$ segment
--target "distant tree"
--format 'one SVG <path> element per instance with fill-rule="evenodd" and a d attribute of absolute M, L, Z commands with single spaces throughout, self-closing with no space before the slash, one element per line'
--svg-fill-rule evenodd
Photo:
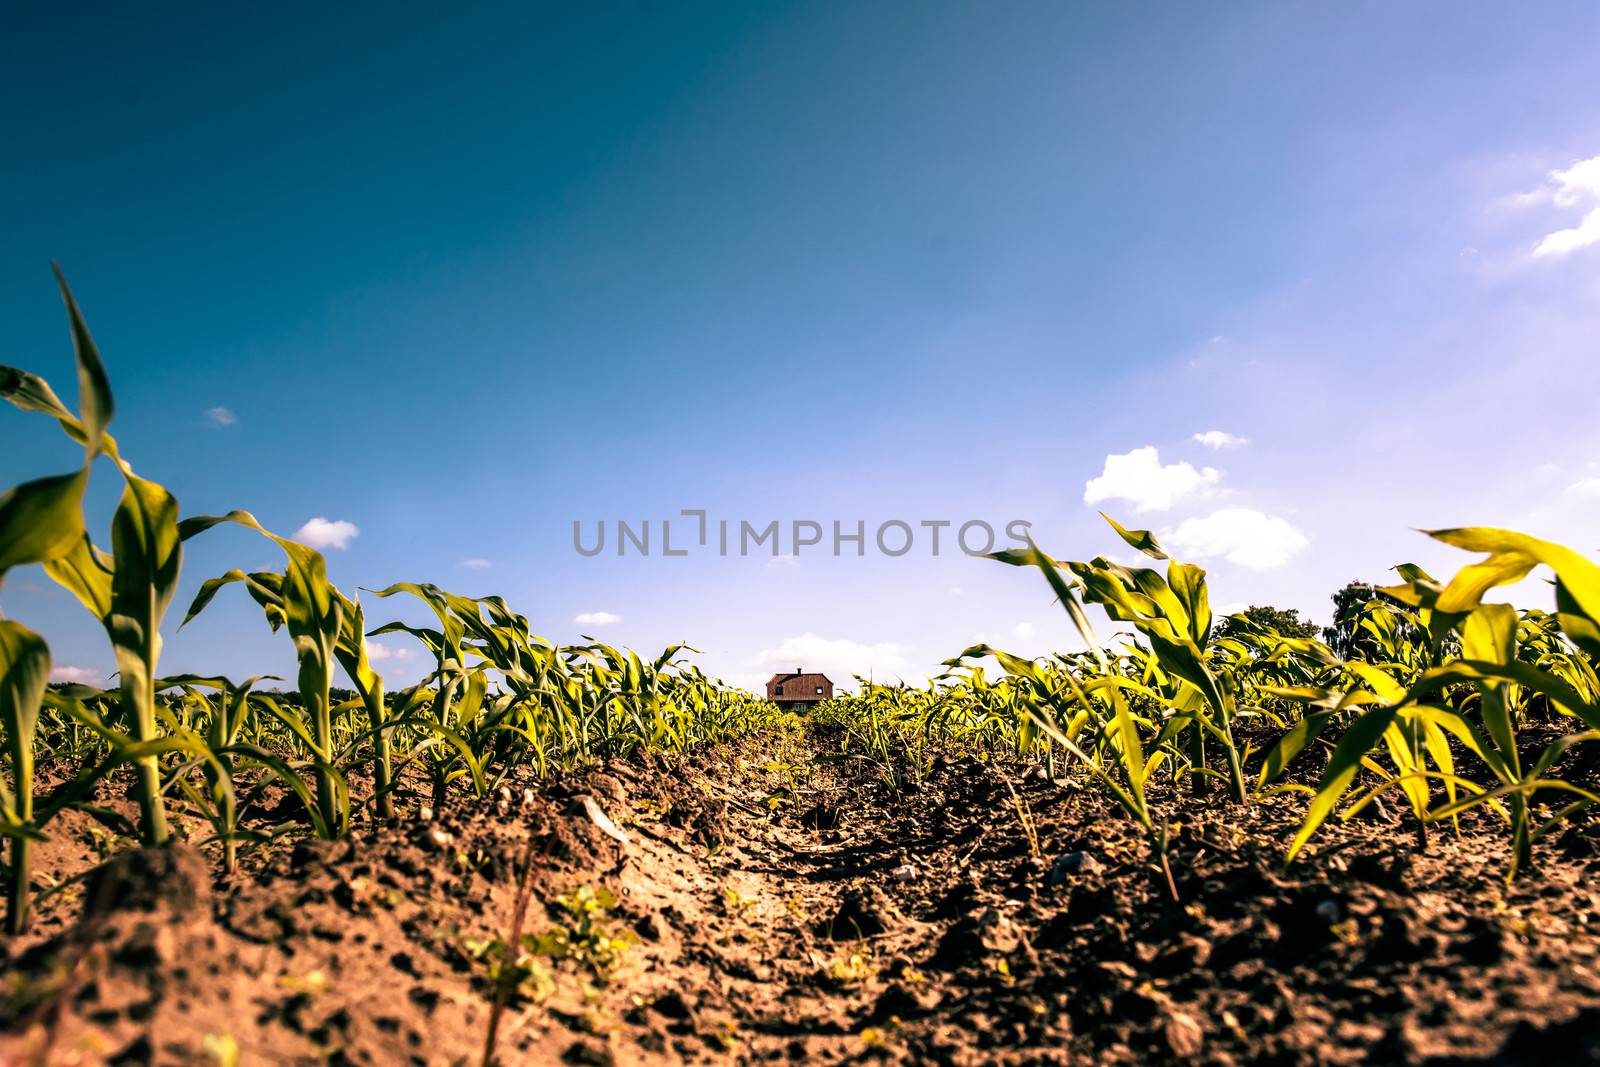
<path fill-rule="evenodd" d="M 1297 609 L 1282 609 L 1267 605 L 1253 605 L 1236 614 L 1242 615 L 1258 626 L 1275 632 L 1284 637 L 1315 638 L 1321 634 L 1322 628 L 1310 620 L 1301 618 Z M 1228 618 L 1224 617 L 1218 621 L 1213 630 L 1214 637 L 1221 638 L 1229 636 L 1233 629 Z"/>
<path fill-rule="evenodd" d="M 1358 628 L 1363 607 L 1374 600 L 1398 607 L 1405 607 L 1400 602 L 1380 592 L 1372 582 L 1351 581 L 1347 583 L 1331 596 L 1334 606 L 1333 625 L 1323 630 L 1323 641 L 1342 659 L 1349 660 L 1353 659 L 1370 660 L 1379 658 L 1377 647 L 1371 636 Z"/>

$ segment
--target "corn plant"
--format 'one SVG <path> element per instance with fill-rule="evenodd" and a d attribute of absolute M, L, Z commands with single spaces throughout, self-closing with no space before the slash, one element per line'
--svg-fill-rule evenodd
<path fill-rule="evenodd" d="M 387 725 L 383 678 L 370 665 L 364 631 L 364 615 L 358 598 L 347 598 L 335 588 L 329 586 L 340 608 L 340 631 L 334 650 L 334 655 L 355 687 L 367 718 L 368 731 L 373 745 L 372 767 L 375 803 L 378 817 L 385 821 L 393 820 L 391 730 Z"/>
<path fill-rule="evenodd" d="M 433 611 L 439 622 L 439 630 L 411 627 L 395 621 L 372 630 L 369 637 L 404 631 L 420 640 L 435 657 L 434 685 L 429 689 L 419 685 L 408 691 L 401 715 L 409 724 L 430 734 L 405 756 L 402 766 L 422 759 L 432 784 L 434 806 L 442 803 L 449 783 L 464 774 L 471 778 L 475 793 L 481 796 L 486 786 L 480 762 L 471 743 L 461 734 L 461 726 L 470 727 L 477 719 L 487 692 L 487 677 L 482 670 L 469 670 L 465 664 L 467 652 L 464 642 L 469 618 L 478 630 L 482 624 L 477 602 L 426 583 L 399 582 L 374 593 L 384 598 L 404 592 L 419 598 Z"/>
<path fill-rule="evenodd" d="M 240 757 L 269 769 L 278 780 L 294 786 L 299 780 L 277 756 L 245 741 L 245 733 L 252 717 L 251 692 L 255 685 L 271 676 L 254 676 L 237 685 L 222 677 L 209 678 L 187 675 L 160 680 L 157 691 L 180 687 L 188 700 L 197 702 L 206 712 L 205 743 L 211 758 L 199 760 L 207 789 L 202 793 L 194 788 L 183 774 L 176 777 L 180 787 L 192 803 L 212 823 L 216 837 L 223 844 L 223 869 L 230 873 L 236 869 L 238 840 L 252 836 L 240 831 L 239 806 L 234 788 L 236 764 Z M 215 699 L 203 694 L 215 690 Z"/>
<path fill-rule="evenodd" d="M 381 820 L 393 819 L 391 748 L 392 725 L 388 724 L 383 679 L 370 666 L 363 631 L 363 615 L 359 600 L 348 598 L 326 579 L 324 570 L 319 579 L 337 616 L 339 631 L 331 653 L 352 681 L 367 719 L 367 730 L 357 741 L 372 740 L 373 800 Z M 248 573 L 235 569 L 203 583 L 183 621 L 185 626 L 204 609 L 224 585 L 239 582 L 263 610 L 269 626 L 275 631 L 289 624 L 289 609 L 285 586 L 288 573 L 261 571 Z M 347 796 L 347 787 L 333 769 L 347 764 L 346 754 L 333 752 L 331 714 L 323 688 L 323 719 L 312 714 L 309 729 L 294 731 L 309 736 L 308 747 L 327 772 L 319 770 L 319 783 L 332 778 L 332 797 Z M 247 513 L 236 513 L 221 519 L 200 519 L 195 524 L 230 520 L 259 530 L 281 545 L 294 544 L 263 531 Z M 305 683 L 304 661 L 308 646 L 313 656 L 320 655 L 322 644 L 314 641 L 307 644 L 295 637 L 302 664 L 302 697 Z M 326 792 L 319 784 L 319 804 L 329 825 L 338 825 L 348 819 L 333 820 L 332 814 L 340 804 L 329 807 Z M 315 588 L 320 573 L 313 567 L 298 588 Z M 325 670 L 313 672 L 309 682 L 314 688 L 327 682 Z M 274 704 L 281 721 L 290 722 L 297 716 Z M 313 615 L 319 608 L 314 604 L 301 612 Z M 313 556 L 315 551 L 297 545 Z"/>
<path fill-rule="evenodd" d="M 1063 575 L 1063 566 L 1031 545 L 1026 549 L 997 553 L 992 558 L 1015 566 L 1031 565 L 1039 569 L 1093 655 L 1101 676 L 1085 684 L 1070 670 L 1047 672 L 1034 663 L 979 644 L 962 652 L 960 659 L 993 655 L 1012 676 L 1027 686 L 1034 703 L 1033 719 L 1044 733 L 1091 771 L 1128 815 L 1152 833 L 1155 825 L 1145 795 L 1145 785 L 1162 760 L 1160 752 L 1146 758 L 1137 722 L 1125 698 L 1123 687 L 1135 685 L 1112 669 L 1111 661 L 1094 632 L 1072 582 Z M 1097 742 L 1092 753 L 1082 749 L 1076 738 L 1090 720 L 1096 725 Z"/>
<path fill-rule="evenodd" d="M 1348 664 L 1359 678 L 1386 680 L 1375 687 L 1376 703 L 1345 729 L 1287 856 L 1291 862 L 1349 789 L 1373 748 L 1382 742 L 1395 752 L 1393 729 L 1408 720 L 1449 732 L 1486 765 L 1499 785 L 1487 789 L 1453 771 L 1438 733 L 1425 735 L 1438 767 L 1431 770 L 1418 758 L 1384 785 L 1410 786 L 1413 792 L 1433 778 L 1446 783 L 1447 802 L 1422 814 L 1428 823 L 1452 818 L 1482 805 L 1501 815 L 1512 828 L 1513 850 L 1508 879 L 1531 864 L 1531 843 L 1599 799 L 1594 793 L 1548 774 L 1553 763 L 1574 744 L 1600 738 L 1600 708 L 1563 677 L 1517 658 L 1518 619 L 1510 606 L 1483 603 L 1482 596 L 1495 587 L 1522 579 L 1541 563 L 1555 571 L 1556 623 L 1562 635 L 1590 659 L 1600 653 L 1600 567 L 1569 548 L 1501 529 L 1471 528 L 1431 532 L 1433 537 L 1457 547 L 1487 553 L 1481 562 L 1464 567 L 1445 587 L 1413 569 L 1406 584 L 1381 591 L 1413 609 L 1432 664 L 1404 689 L 1371 665 Z M 1519 756 L 1512 699 L 1532 693 L 1589 728 L 1551 743 L 1525 768 Z M 1541 792 L 1562 792 L 1572 799 L 1550 819 L 1534 826 L 1530 802 Z M 1438 663 L 1451 635 L 1458 635 L 1461 658 Z M 1465 685 L 1472 690 L 1454 706 L 1440 700 L 1450 688 Z M 1539 659 L 1547 660 L 1551 653 L 1548 642 Z"/>
<path fill-rule="evenodd" d="M 9 367 L 0 367 L 0 394 L 24 410 L 56 410 L 79 431 L 87 456 L 81 469 L 24 483 L 0 495 L 0 585 L 11 567 L 31 563 L 49 563 L 71 552 L 85 538 L 82 503 L 92 461 L 99 450 L 105 426 L 111 415 L 110 396 L 97 355 L 91 343 L 78 345 L 78 365 L 82 397 L 79 417 L 72 416 L 43 380 Z M 7 927 L 14 935 L 25 927 L 28 915 L 32 840 L 38 835 L 33 823 L 34 742 L 40 705 L 50 672 L 50 653 L 43 638 L 19 623 L 0 618 L 0 721 L 13 776 L 10 790 L 0 781 L 0 831 L 12 839 Z M 62 279 L 61 285 L 77 337 L 79 322 L 76 307 Z"/>
<path fill-rule="evenodd" d="M 181 568 L 181 541 L 177 526 L 177 501 L 163 487 L 135 475 L 106 431 L 115 409 L 103 364 L 72 293 L 58 270 L 57 277 L 71 326 L 80 386 L 80 411 L 73 416 L 42 378 L 9 368 L 0 372 L 0 389 L 15 406 L 53 416 L 71 438 L 85 445 L 85 467 L 80 473 L 32 495 L 45 498 L 50 506 L 36 509 L 33 520 L 45 525 L 30 537 L 49 545 L 31 544 L 32 555 L 103 624 L 115 653 L 121 693 L 121 715 L 136 745 L 126 750 L 135 765 L 144 842 L 159 845 L 168 835 L 162 796 L 154 682 L 162 641 L 159 630 Z M 112 523 L 112 554 L 96 549 L 83 530 L 81 503 L 90 463 L 99 455 L 108 455 L 123 473 L 126 485 Z M 5 529 L 26 521 L 23 516 L 6 515 Z"/>
<path fill-rule="evenodd" d="M 1232 724 L 1237 708 L 1231 679 L 1213 673 L 1205 652 L 1212 621 L 1204 570 L 1171 560 L 1165 578 L 1148 568 L 1126 568 L 1101 556 L 1090 562 L 1058 563 L 1031 546 L 1027 549 L 994 553 L 991 558 L 1014 565 L 1033 565 L 1039 568 L 1100 661 L 1118 704 L 1126 703 L 1119 689 L 1127 689 L 1158 703 L 1162 694 L 1109 671 L 1109 663 L 1093 636 L 1074 589 L 1082 589 L 1084 601 L 1100 604 L 1114 621 L 1130 623 L 1145 637 L 1159 667 L 1180 684 L 1167 701 L 1174 710 L 1164 741 L 1191 728 L 1191 774 L 1205 774 L 1205 738 L 1208 734 L 1223 747 L 1233 799 L 1241 803 L 1247 800 L 1240 751 L 1234 741 Z M 1129 531 L 1106 516 L 1113 529 L 1130 546 L 1155 560 L 1169 559 L 1150 531 Z M 1119 712 L 1127 725 L 1119 731 L 1130 740 L 1138 734 L 1130 716 Z M 1075 577 L 1071 582 L 1061 574 L 1064 568 Z"/>
<path fill-rule="evenodd" d="M 214 597 L 221 585 L 243 580 L 253 596 L 267 609 L 269 624 L 284 626 L 294 643 L 298 661 L 298 689 L 305 708 L 309 746 L 318 805 L 329 836 L 342 836 L 348 829 L 350 807 L 347 782 L 333 761 L 335 756 L 330 693 L 335 650 L 342 627 L 342 606 L 326 576 L 325 561 L 318 551 L 267 531 L 250 513 L 236 510 L 223 516 L 204 516 L 184 521 L 187 537 L 224 522 L 252 528 L 278 544 L 289 560 L 283 574 L 247 576 L 237 570 L 203 583 L 183 622 L 187 625 Z"/>
<path fill-rule="evenodd" d="M 33 823 L 33 743 L 40 705 L 50 674 L 50 655 L 43 638 L 17 623 L 0 619 L 0 723 L 5 729 L 6 747 L 14 779 L 10 790 L 0 780 L 0 833 L 11 838 L 7 923 L 9 932 L 14 935 L 23 931 L 28 920 L 32 843 L 39 834 Z"/>

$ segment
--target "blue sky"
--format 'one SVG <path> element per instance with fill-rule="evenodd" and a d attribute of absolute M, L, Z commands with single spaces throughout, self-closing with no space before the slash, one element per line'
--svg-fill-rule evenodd
<path fill-rule="evenodd" d="M 1069 644 L 1071 633 L 1037 577 L 957 554 L 832 559 L 582 558 L 571 549 L 572 520 L 659 520 L 691 507 L 737 521 L 1029 520 L 1042 547 L 1070 559 L 1117 549 L 1096 509 L 1155 530 L 1210 569 L 1217 604 L 1271 601 L 1325 618 L 1332 589 L 1410 559 L 1446 572 L 1462 561 L 1412 528 L 1466 523 L 1516 526 L 1595 550 L 1599 512 L 1600 162 L 1592 63 L 1600 10 L 1583 4 L 895 5 L 631 5 L 538 10 L 526 5 L 280 5 L 264 8 L 13 5 L 0 35 L 0 357 L 72 389 L 70 347 L 48 262 L 65 267 L 108 363 L 120 408 L 114 429 L 140 472 L 173 488 L 188 514 L 245 506 L 285 534 L 317 518 L 359 531 L 326 549 L 334 579 L 349 590 L 410 578 L 507 598 L 553 641 L 588 633 L 647 649 L 688 638 L 715 672 L 745 683 L 796 665 L 920 678 L 977 636 L 1027 653 Z M 225 594 L 200 625 L 168 636 L 167 671 L 289 672 L 288 641 L 269 634 L 244 597 Z M 10 575 L 0 608 L 49 636 L 64 677 L 106 676 L 111 657 L 81 609 L 32 567 Z M 73 448 L 39 419 L 0 410 L 0 485 L 70 466 Z M 174 619 L 205 576 L 276 562 L 270 545 L 237 529 L 193 541 Z M 91 510 L 101 543 L 117 489 L 110 468 L 99 471 Z M 393 677 L 415 678 L 421 656 L 385 637 Z M 415 617 L 408 605 L 378 600 L 367 618 Z"/>

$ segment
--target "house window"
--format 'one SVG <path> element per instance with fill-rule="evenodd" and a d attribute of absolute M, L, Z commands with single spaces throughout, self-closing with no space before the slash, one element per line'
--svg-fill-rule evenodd
<path fill-rule="evenodd" d="M 819 695 L 823 693 L 823 688 L 819 686 L 815 688 L 815 692 Z"/>

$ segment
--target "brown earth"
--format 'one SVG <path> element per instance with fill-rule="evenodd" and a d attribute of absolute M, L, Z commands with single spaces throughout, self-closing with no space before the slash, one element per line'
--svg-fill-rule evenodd
<path fill-rule="evenodd" d="M 89 818 L 73 812 L 53 822 L 36 885 L 59 887 L 41 902 L 33 930 L 0 950 L 5 973 L 0 1064 L 481 1064 L 495 997 L 486 942 L 510 940 L 524 856 L 533 856 L 524 931 L 539 939 L 498 1023 L 498 1064 L 815 1062 L 1337 1064 L 1600 1064 L 1599 907 L 1589 879 L 1600 869 L 1600 828 L 1574 827 L 1540 848 L 1538 871 L 1504 886 L 1505 834 L 1487 822 L 1465 821 L 1459 836 L 1437 832 L 1419 855 L 1407 817 L 1388 810 L 1324 831 L 1310 857 L 1285 873 L 1281 855 L 1305 802 L 1289 794 L 1241 810 L 1216 799 L 1158 798 L 1174 814 L 1168 856 L 1177 904 L 1142 834 L 1102 799 L 1002 762 L 958 755 L 938 761 L 924 786 L 894 795 L 862 763 L 811 764 L 811 743 L 792 738 L 707 750 L 681 761 L 637 760 L 453 803 L 398 827 L 361 826 L 347 842 L 281 841 L 251 849 L 240 873 L 219 879 L 214 854 L 185 845 L 119 852 L 101 864 Z M 556 898 L 586 889 L 616 896 L 587 926 Z"/>

